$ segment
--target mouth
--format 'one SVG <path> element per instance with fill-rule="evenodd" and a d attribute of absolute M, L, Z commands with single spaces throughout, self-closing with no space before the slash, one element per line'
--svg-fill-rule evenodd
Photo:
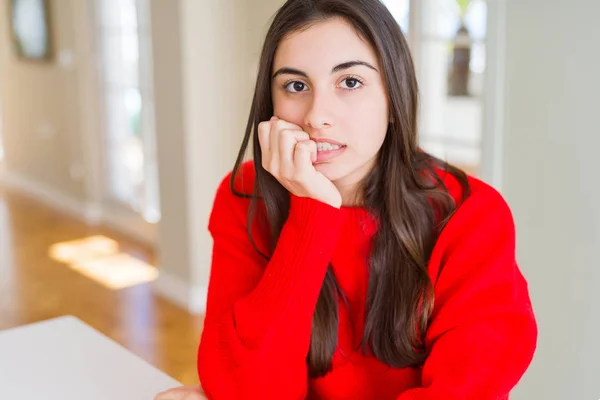
<path fill-rule="evenodd" d="M 320 152 L 327 152 L 339 150 L 346 147 L 347 146 L 339 144 L 335 144 L 328 142 L 317 142 L 317 151 Z"/>
<path fill-rule="evenodd" d="M 334 143 L 327 141 L 318 141 L 317 144 L 317 158 L 315 164 L 323 163 L 331 160 L 343 154 L 347 146 L 342 144 Z"/>

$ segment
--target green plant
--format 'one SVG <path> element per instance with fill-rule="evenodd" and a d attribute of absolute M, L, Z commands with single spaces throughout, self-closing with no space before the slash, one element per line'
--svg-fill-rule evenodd
<path fill-rule="evenodd" d="M 459 8 L 461 13 L 461 17 L 464 17 L 469 7 L 472 2 L 472 0 L 456 0 L 456 2 Z"/>

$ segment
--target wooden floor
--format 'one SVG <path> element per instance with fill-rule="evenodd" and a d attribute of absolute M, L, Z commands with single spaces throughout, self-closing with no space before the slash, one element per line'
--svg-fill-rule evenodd
<path fill-rule="evenodd" d="M 48 249 L 53 243 L 82 238 L 94 234 L 102 234 L 118 241 L 124 251 L 151 263 L 155 261 L 152 250 L 105 229 L 87 226 L 77 220 L 58 213 L 32 200 L 0 188 L 0 330 L 64 315 L 74 315 L 184 384 L 193 384 L 198 382 L 195 368 L 197 347 L 202 325 L 202 318 L 193 316 L 180 308 L 154 295 L 149 285 L 145 284 L 118 291 L 112 291 L 72 270 L 65 265 L 54 261 L 48 255 Z"/>

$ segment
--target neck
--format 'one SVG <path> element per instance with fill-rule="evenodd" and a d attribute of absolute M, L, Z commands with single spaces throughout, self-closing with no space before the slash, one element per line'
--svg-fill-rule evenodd
<path fill-rule="evenodd" d="M 342 197 L 342 206 L 347 207 L 356 207 L 363 206 L 364 198 L 363 200 L 362 186 L 362 182 L 372 167 L 372 163 L 367 163 L 344 177 L 333 182 L 340 193 Z"/>
<path fill-rule="evenodd" d="M 342 207 L 357 207 L 362 205 L 362 197 L 358 189 L 357 185 L 348 186 L 338 185 L 336 182 L 336 186 L 342 196 Z"/>

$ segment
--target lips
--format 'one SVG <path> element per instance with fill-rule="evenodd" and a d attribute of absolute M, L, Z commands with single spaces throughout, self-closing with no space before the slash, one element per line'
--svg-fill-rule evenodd
<path fill-rule="evenodd" d="M 346 149 L 346 146 L 341 146 L 333 145 L 329 144 L 319 143 L 317 149 L 316 159 L 315 164 L 323 163 L 334 159 L 343 154 Z M 322 147 L 326 145 L 328 147 Z"/>
<path fill-rule="evenodd" d="M 325 138 L 321 138 L 319 139 L 313 139 L 317 144 L 322 143 L 327 143 L 333 145 L 343 147 L 341 146 L 346 146 L 342 143 L 340 143 L 330 139 Z"/>

